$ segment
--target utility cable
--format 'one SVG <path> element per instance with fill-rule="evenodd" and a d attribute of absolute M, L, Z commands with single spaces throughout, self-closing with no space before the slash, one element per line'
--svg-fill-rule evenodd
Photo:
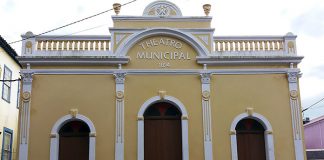
<path fill-rule="evenodd" d="M 21 79 L 19 77 L 18 79 L 8 80 L 0 80 L 0 82 L 7 82 L 20 81 Z"/>
<path fill-rule="evenodd" d="M 72 35 L 80 33 L 91 30 L 105 26 L 109 25 L 108 24 L 108 23 L 100 25 L 93 27 L 89 28 L 75 32 L 63 35 L 60 35 L 52 37 L 46 40 L 54 40 L 60 38 L 61 38 Z"/>
<path fill-rule="evenodd" d="M 319 103 L 324 100 L 324 98 L 321 99 L 308 107 L 302 110 L 302 112 L 303 112 L 309 109 Z"/>
<path fill-rule="evenodd" d="M 24 38 L 20 40 L 14 41 L 7 44 L 12 44 L 20 42 L 28 39 L 37 37 L 54 31 L 67 27 L 72 25 L 83 21 L 100 15 L 108 12 L 113 10 L 115 8 L 112 8 L 107 10 L 96 14 L 79 20 L 72 22 L 62 26 L 52 29 L 42 33 L 28 37 Z M 126 3 L 120 5 L 123 6 L 124 6 L 132 3 L 138 0 L 133 0 Z"/>

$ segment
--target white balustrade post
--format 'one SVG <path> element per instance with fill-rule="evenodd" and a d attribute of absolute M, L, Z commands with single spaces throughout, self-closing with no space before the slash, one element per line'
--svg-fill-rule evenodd
<path fill-rule="evenodd" d="M 32 32 L 28 32 L 24 35 L 22 35 L 22 39 L 26 39 L 22 41 L 22 56 L 29 56 L 33 54 L 36 49 L 36 41 L 33 33 Z"/>
<path fill-rule="evenodd" d="M 292 54 L 297 55 L 296 42 L 296 37 L 298 36 L 294 35 L 292 35 L 294 34 L 290 32 L 288 33 L 284 36 L 284 50 L 286 54 Z"/>

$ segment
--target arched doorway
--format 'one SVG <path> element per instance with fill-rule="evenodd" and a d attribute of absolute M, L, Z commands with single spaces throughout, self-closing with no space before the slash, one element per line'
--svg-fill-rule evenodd
<path fill-rule="evenodd" d="M 235 129 L 236 129 L 237 145 L 238 156 L 238 160 L 266 160 L 265 143 L 264 133 L 265 131 L 264 127 L 257 121 L 253 119 L 244 119 L 240 121 L 239 121 Z"/>
<path fill-rule="evenodd" d="M 89 135 L 90 131 L 89 126 L 85 123 L 81 121 L 70 121 L 63 125 L 59 131 L 59 160 L 88 160 L 89 158 Z"/>
<path fill-rule="evenodd" d="M 182 160 L 182 140 L 181 117 L 181 113 L 176 106 L 170 103 L 164 102 L 159 102 L 151 105 L 144 113 L 144 160 Z"/>

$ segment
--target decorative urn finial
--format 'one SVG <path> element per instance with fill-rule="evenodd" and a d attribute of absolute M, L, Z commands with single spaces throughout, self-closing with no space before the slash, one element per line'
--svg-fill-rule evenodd
<path fill-rule="evenodd" d="M 114 11 L 116 14 L 117 15 L 120 13 L 121 5 L 120 3 L 114 3 L 113 6 Z"/>
<path fill-rule="evenodd" d="M 211 9 L 211 5 L 209 4 L 204 4 L 203 7 L 204 11 L 207 17 L 209 14 Z"/>

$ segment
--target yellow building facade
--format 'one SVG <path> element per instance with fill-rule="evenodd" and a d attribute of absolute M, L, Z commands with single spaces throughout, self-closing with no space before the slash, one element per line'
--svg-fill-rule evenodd
<path fill-rule="evenodd" d="M 0 99 L 0 160 L 16 160 L 17 158 L 16 154 L 17 148 L 18 123 L 19 107 L 19 95 L 20 81 L 18 80 L 20 76 L 19 72 L 21 68 L 19 63 L 16 58 L 17 54 L 4 39 L 0 35 L 0 81 L 1 79 L 0 94 L 1 98 Z M 11 81 L 15 79 L 17 81 Z"/>
<path fill-rule="evenodd" d="M 296 65 L 304 58 L 297 55 L 295 37 L 292 33 L 282 36 L 214 36 L 214 30 L 211 26 L 212 16 L 196 17 L 183 17 L 180 8 L 169 1 L 157 1 L 149 4 L 145 9 L 142 16 L 112 16 L 114 26 L 109 29 L 111 36 L 53 36 L 34 36 L 30 31 L 22 36 L 29 39 L 23 41 L 22 54 L 18 59 L 25 68 L 21 70 L 23 77 L 21 118 L 20 125 L 19 160 L 63 160 L 68 159 L 113 160 L 180 160 L 242 160 L 246 159 L 253 160 L 305 160 L 298 81 L 300 71 Z M 205 4 L 204 11 L 208 14 L 209 6 Z M 115 4 L 117 14 L 120 6 Z"/>

